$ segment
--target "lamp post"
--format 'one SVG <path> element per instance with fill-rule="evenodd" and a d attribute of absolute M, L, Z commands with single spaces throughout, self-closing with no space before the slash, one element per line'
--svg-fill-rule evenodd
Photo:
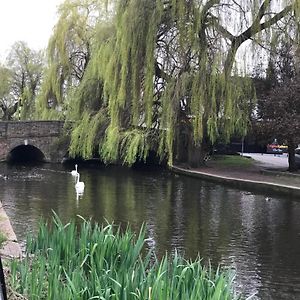
<path fill-rule="evenodd" d="M 244 154 L 244 137 L 242 138 L 241 149 L 241 156 L 245 155 Z"/>
<path fill-rule="evenodd" d="M 22 97 L 19 97 L 18 113 L 18 118 L 19 122 L 21 119 L 21 115 L 22 101 Z"/>
<path fill-rule="evenodd" d="M 1 258 L 0 256 L 0 300 L 7 300 L 7 295 L 5 281 L 3 269 Z"/>

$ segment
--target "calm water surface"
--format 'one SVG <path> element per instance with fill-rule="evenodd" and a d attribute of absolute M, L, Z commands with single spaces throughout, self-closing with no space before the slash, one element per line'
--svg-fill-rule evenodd
<path fill-rule="evenodd" d="M 195 257 L 199 252 L 206 262 L 209 258 L 213 265 L 221 264 L 234 270 L 237 275 L 235 280 L 237 290 L 248 296 L 255 294 L 254 299 L 300 299 L 300 203 L 295 199 L 279 197 L 268 199 L 269 195 L 264 195 L 238 190 L 188 177 L 175 175 L 166 171 L 158 170 L 133 170 L 124 168 L 99 166 L 95 168 L 79 166 L 81 178 L 85 183 L 86 187 L 83 195 L 77 195 L 74 186 L 74 179 L 69 172 L 74 168 L 59 165 L 25 166 L 10 166 L 0 163 L 0 198 L 11 221 L 19 240 L 24 243 L 26 234 L 35 231 L 41 217 L 50 218 L 53 210 L 65 221 L 80 215 L 101 222 L 106 220 L 124 224 L 130 223 L 136 231 L 144 221 L 147 225 L 147 233 L 151 240 L 147 246 L 153 248 L 160 257 L 165 251 L 173 252 L 176 247 L 187 257 Z"/>

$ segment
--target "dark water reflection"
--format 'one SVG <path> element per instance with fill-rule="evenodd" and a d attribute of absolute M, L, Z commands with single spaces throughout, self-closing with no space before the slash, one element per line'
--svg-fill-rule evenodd
<path fill-rule="evenodd" d="M 26 234 L 36 230 L 40 217 L 51 218 L 53 209 L 65 222 L 79 214 L 88 220 L 90 217 L 99 222 L 106 220 L 125 224 L 129 222 L 136 231 L 143 222 L 147 222 L 147 235 L 152 238 L 147 246 L 155 248 L 157 254 L 162 255 L 165 251 L 172 252 L 177 248 L 188 257 L 195 257 L 199 252 L 206 262 L 209 257 L 213 265 L 221 264 L 235 270 L 237 274 L 236 281 L 237 289 L 248 296 L 256 293 L 255 299 L 300 299 L 300 202 L 283 197 L 273 198 L 267 202 L 266 196 L 237 190 L 188 177 L 178 176 L 162 170 L 140 171 L 117 167 L 80 168 L 81 180 L 85 182 L 86 187 L 83 196 L 77 196 L 74 186 L 74 179 L 69 173 L 72 167 L 45 165 L 37 167 L 11 166 L 0 164 L 0 179 L 1 191 L 0 198 L 11 220 L 19 240 L 24 241 Z"/>

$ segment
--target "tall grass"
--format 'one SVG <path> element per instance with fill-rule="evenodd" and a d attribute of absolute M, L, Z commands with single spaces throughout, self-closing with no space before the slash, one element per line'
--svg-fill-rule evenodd
<path fill-rule="evenodd" d="M 0 233 L 0 248 L 2 248 L 2 247 L 7 240 L 7 238 L 5 234 L 1 232 Z"/>
<path fill-rule="evenodd" d="M 11 284 L 17 292 L 31 299 L 58 299 L 62 300 L 103 299 L 129 300 L 140 299 L 156 300 L 195 299 L 234 299 L 231 282 L 232 278 L 228 273 L 219 270 L 213 271 L 210 267 L 206 268 L 201 263 L 200 258 L 193 261 L 186 260 L 176 253 L 171 257 L 165 255 L 160 262 L 153 258 L 153 253 L 142 251 L 145 240 L 145 228 L 142 227 L 137 237 L 129 228 L 122 233 L 118 227 L 112 225 L 102 226 L 83 220 L 82 225 L 77 227 L 73 221 L 64 225 L 55 214 L 51 227 L 41 222 L 36 238 L 29 238 L 27 242 L 26 257 L 21 261 L 12 261 L 11 266 Z"/>

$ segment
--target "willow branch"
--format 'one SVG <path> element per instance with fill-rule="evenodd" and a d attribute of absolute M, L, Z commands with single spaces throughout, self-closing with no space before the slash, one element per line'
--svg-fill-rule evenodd
<path fill-rule="evenodd" d="M 270 2 L 270 0 L 265 0 L 261 6 L 257 15 L 257 16 L 250 27 L 239 35 L 234 38 L 232 42 L 231 47 L 227 55 L 224 67 L 225 76 L 228 77 L 230 74 L 233 64 L 236 52 L 243 42 L 249 39 L 256 34 L 270 27 L 286 16 L 292 9 L 292 5 L 287 6 L 273 17 L 263 23 L 260 22 L 264 15 L 266 9 Z"/>

